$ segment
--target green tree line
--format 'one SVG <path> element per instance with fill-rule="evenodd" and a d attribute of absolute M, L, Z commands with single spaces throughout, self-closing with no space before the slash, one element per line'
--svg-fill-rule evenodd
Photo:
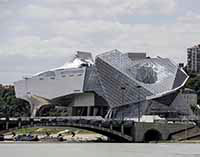
<path fill-rule="evenodd" d="M 185 88 L 188 88 L 192 89 L 197 93 L 198 97 L 198 104 L 200 104 L 200 75 L 196 74 L 190 74 L 190 77 L 185 86 Z"/>
<path fill-rule="evenodd" d="M 21 99 L 16 98 L 15 93 L 14 86 L 6 86 L 0 85 L 0 117 L 19 117 L 23 116 L 26 117 L 30 116 L 30 107 L 29 103 Z"/>

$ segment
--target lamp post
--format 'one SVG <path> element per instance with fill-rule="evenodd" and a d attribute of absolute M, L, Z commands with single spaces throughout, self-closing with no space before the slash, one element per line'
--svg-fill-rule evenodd
<path fill-rule="evenodd" d="M 126 89 L 126 87 L 124 86 L 121 87 L 121 93 L 122 91 L 121 96 L 122 94 L 121 102 L 121 106 L 123 106 L 124 102 L 124 93 Z M 122 122 L 124 118 L 123 110 L 121 116 Z"/>
<path fill-rule="evenodd" d="M 141 86 L 139 85 L 137 86 L 138 92 L 138 106 L 137 104 L 138 110 L 138 122 L 140 122 L 140 92 Z"/>
<path fill-rule="evenodd" d="M 121 106 L 123 106 L 125 102 L 124 97 L 126 95 L 124 95 L 128 85 L 126 82 L 124 85 L 120 87 L 121 93 Z M 121 118 L 122 116 L 122 122 L 124 119 L 124 114 L 122 111 Z"/>
<path fill-rule="evenodd" d="M 28 90 L 28 80 L 29 78 L 28 77 L 24 77 L 25 81 L 25 89 L 26 95 L 29 95 L 30 93 Z"/>

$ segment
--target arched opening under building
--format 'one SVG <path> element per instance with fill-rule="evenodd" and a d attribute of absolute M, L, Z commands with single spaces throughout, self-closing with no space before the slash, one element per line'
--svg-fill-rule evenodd
<path fill-rule="evenodd" d="M 147 131 L 144 135 L 144 142 L 157 141 L 163 140 L 162 139 L 162 134 L 158 131 L 154 129 L 151 129 Z"/>

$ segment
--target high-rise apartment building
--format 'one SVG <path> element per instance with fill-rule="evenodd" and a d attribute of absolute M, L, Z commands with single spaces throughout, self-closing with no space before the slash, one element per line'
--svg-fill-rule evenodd
<path fill-rule="evenodd" d="M 193 72 L 197 73 L 200 72 L 200 45 L 196 45 L 192 47 L 187 49 L 187 68 L 188 72 Z"/>

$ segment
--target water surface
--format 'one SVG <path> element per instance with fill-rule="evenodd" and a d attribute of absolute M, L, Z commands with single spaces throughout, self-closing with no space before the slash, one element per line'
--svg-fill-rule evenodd
<path fill-rule="evenodd" d="M 105 143 L 96 143 L 72 144 L 68 143 L 60 144 L 20 144 L 0 144 L 0 156 L 3 157 L 200 157 L 200 144 L 137 144 Z"/>

